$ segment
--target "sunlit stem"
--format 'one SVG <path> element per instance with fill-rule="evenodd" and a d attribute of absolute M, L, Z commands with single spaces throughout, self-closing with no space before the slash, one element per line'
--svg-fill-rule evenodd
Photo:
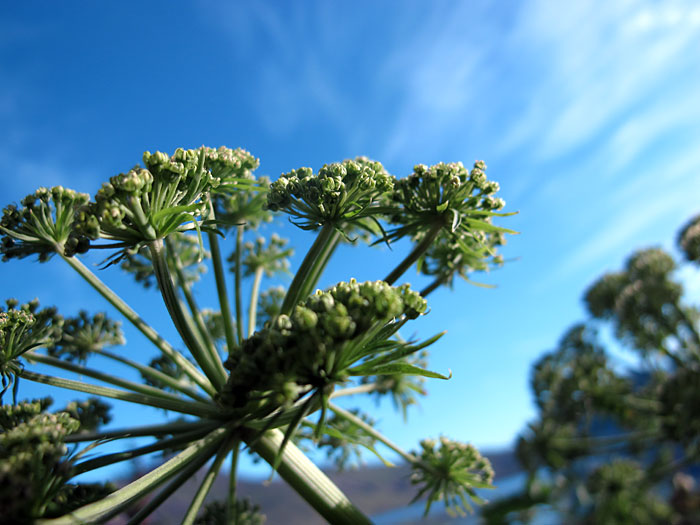
<path fill-rule="evenodd" d="M 23 370 L 18 375 L 22 378 L 32 381 L 62 388 L 99 396 L 130 402 L 202 417 L 216 418 L 221 415 L 220 410 L 213 405 L 209 405 L 193 401 L 187 401 L 179 399 L 166 399 L 145 394 L 114 389 L 62 378 L 55 377 Z"/>
<path fill-rule="evenodd" d="M 288 442 L 281 454 L 277 471 L 280 476 L 327 521 L 335 525 L 367 525 L 372 523 L 332 482 L 317 466 L 292 443 Z M 285 435 L 276 429 L 267 432 L 259 439 L 255 441 L 252 447 L 254 451 L 270 464 L 274 464 Z"/>
<path fill-rule="evenodd" d="M 265 269 L 261 266 L 256 268 L 254 276 L 253 286 L 252 288 L 249 308 L 248 325 L 248 337 L 252 336 L 255 331 L 256 324 L 257 306 L 260 286 L 262 278 Z"/>
<path fill-rule="evenodd" d="M 420 461 L 414 455 L 407 452 L 387 438 L 359 417 L 344 409 L 332 403 L 329 403 L 329 407 L 333 412 L 354 424 L 379 441 L 397 453 L 409 463 L 414 464 Z"/>
<path fill-rule="evenodd" d="M 394 270 L 388 274 L 384 281 L 391 285 L 412 266 L 427 250 L 437 237 L 444 224 L 440 222 L 436 222 L 428 231 L 423 238 Z"/>
<path fill-rule="evenodd" d="M 301 293 L 301 298 L 307 297 L 313 293 L 313 289 L 318 283 L 323 273 L 335 250 L 339 244 L 341 239 L 341 234 L 336 228 L 330 240 L 326 245 L 314 264 L 306 283 Z"/>
<path fill-rule="evenodd" d="M 209 233 L 208 238 L 211 251 L 218 297 L 220 309 L 224 325 L 224 329 L 227 345 L 228 352 L 231 352 L 236 345 L 236 341 L 234 336 L 233 319 L 226 287 L 226 283 L 222 257 L 219 242 L 217 235 L 213 233 Z"/>
<path fill-rule="evenodd" d="M 334 391 L 330 394 L 329 399 L 334 399 L 334 398 L 352 395 L 368 393 L 378 390 L 381 386 L 377 383 L 369 383 L 361 385 L 340 389 Z"/>
<path fill-rule="evenodd" d="M 244 226 L 242 225 L 237 226 L 236 237 L 235 266 L 235 283 L 234 281 L 235 291 L 236 323 L 237 327 L 238 343 L 241 344 L 244 338 L 243 329 L 242 302 L 242 275 L 241 268 L 242 242 L 244 230 Z"/>
<path fill-rule="evenodd" d="M 309 281 L 313 278 L 312 272 L 317 260 L 323 253 L 327 247 L 333 240 L 335 229 L 334 225 L 330 223 L 326 223 L 322 227 L 299 268 L 288 290 L 281 308 L 281 314 L 290 314 L 297 303 L 305 297 L 303 294 L 308 285 Z"/>
<path fill-rule="evenodd" d="M 178 332 L 195 360 L 212 383 L 216 390 L 220 390 L 226 379 L 226 374 L 218 368 L 210 355 L 200 345 L 185 316 L 175 290 L 170 274 L 164 252 L 162 240 L 158 239 L 148 244 L 155 274 L 164 302 Z"/>
<path fill-rule="evenodd" d="M 166 341 L 115 293 L 100 280 L 75 257 L 66 257 L 61 255 L 62 259 L 68 263 L 87 282 L 111 304 L 164 354 L 180 367 L 188 377 L 209 394 L 213 396 L 216 392 L 209 380 L 189 361 Z"/>
<path fill-rule="evenodd" d="M 169 260 L 172 262 L 176 272 L 177 282 L 188 306 L 191 316 L 204 347 L 210 354 L 212 361 L 218 362 L 225 374 L 224 369 L 215 346 L 206 327 L 200 310 L 197 305 L 190 286 L 186 280 L 182 266 L 179 259 L 173 252 L 171 248 L 172 244 L 167 238 L 165 239 L 168 250 Z"/>

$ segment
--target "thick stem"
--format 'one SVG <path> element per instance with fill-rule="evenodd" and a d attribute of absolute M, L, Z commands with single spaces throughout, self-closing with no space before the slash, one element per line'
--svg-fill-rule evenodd
<path fill-rule="evenodd" d="M 427 250 L 437 237 L 444 224 L 440 222 L 436 222 L 428 231 L 425 236 L 393 271 L 388 274 L 384 281 L 391 285 L 413 265 Z"/>
<path fill-rule="evenodd" d="M 164 302 L 176 328 L 193 357 L 217 390 L 221 389 L 226 379 L 225 373 L 220 370 L 212 360 L 210 355 L 201 347 L 185 316 L 175 290 L 164 253 L 162 240 L 159 239 L 148 244 L 154 269 L 154 270 Z"/>
<path fill-rule="evenodd" d="M 255 332 L 256 323 L 257 307 L 260 285 L 264 271 L 264 268 L 261 266 L 255 269 L 254 280 L 251 294 L 248 319 L 248 338 Z"/>
<path fill-rule="evenodd" d="M 132 309 L 115 293 L 100 280 L 75 257 L 66 257 L 61 255 L 62 259 L 68 263 L 90 285 L 111 304 L 164 354 L 180 367 L 191 379 L 210 395 L 215 395 L 216 391 L 206 377 L 189 361 L 166 341 Z"/>
<path fill-rule="evenodd" d="M 326 223 L 322 227 L 297 272 L 288 290 L 281 308 L 281 314 L 289 315 L 298 302 L 304 298 L 303 293 L 308 284 L 309 279 L 313 278 L 312 273 L 315 264 L 326 248 L 328 244 L 332 242 L 335 231 L 334 225 L 330 223 Z"/>
<path fill-rule="evenodd" d="M 287 443 L 283 452 L 277 471 L 282 478 L 324 518 L 330 523 L 336 525 L 361 525 L 371 524 L 370 520 L 342 493 L 320 469 L 315 465 L 292 443 Z M 283 433 L 277 430 L 271 430 L 253 443 L 252 449 L 271 465 L 274 464 L 278 451 L 284 439 Z"/>
<path fill-rule="evenodd" d="M 183 433 L 198 429 L 205 425 L 211 424 L 217 426 L 221 425 L 219 423 L 200 419 L 196 421 L 185 422 L 179 421 L 158 425 L 152 425 L 100 432 L 82 433 L 73 434 L 66 437 L 64 441 L 67 443 L 119 439 L 127 439 L 136 437 L 151 436 L 157 437 L 167 435 Z"/>
<path fill-rule="evenodd" d="M 397 453 L 408 462 L 412 464 L 420 461 L 415 456 L 403 450 L 402 448 L 395 444 L 375 429 L 360 418 L 336 405 L 329 403 L 329 408 L 335 413 L 362 429 L 368 434 L 376 439 Z"/>
<path fill-rule="evenodd" d="M 229 488 L 226 503 L 226 524 L 236 524 L 238 519 L 237 500 L 237 466 L 240 448 L 240 442 L 236 441 L 232 450 L 231 457 L 231 469 L 229 477 Z"/>
<path fill-rule="evenodd" d="M 213 233 L 209 233 L 208 238 L 211 251 L 218 297 L 220 309 L 223 321 L 228 352 L 230 353 L 236 345 L 232 322 L 232 315 L 226 288 L 225 276 L 220 247 L 217 235 Z"/>

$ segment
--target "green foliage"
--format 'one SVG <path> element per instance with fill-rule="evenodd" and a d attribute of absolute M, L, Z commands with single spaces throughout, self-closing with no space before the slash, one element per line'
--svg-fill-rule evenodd
<path fill-rule="evenodd" d="M 502 264 L 498 251 L 509 231 L 491 224 L 505 203 L 495 196 L 499 185 L 486 179 L 481 161 L 469 172 L 460 164 L 418 165 L 411 176 L 397 180 L 378 163 L 363 157 L 323 166 L 317 173 L 307 167 L 291 171 L 272 183 L 253 175 L 259 160 L 243 149 L 201 148 L 143 154 L 143 164 L 108 179 L 92 198 L 60 187 L 40 189 L 17 205 L 7 205 L 0 221 L 1 250 L 5 261 L 36 254 L 42 263 L 56 254 L 145 336 L 160 353 L 147 364 L 126 358 L 117 347 L 125 343 L 120 324 L 101 313 L 63 317 L 54 309 L 39 309 L 37 300 L 20 306 L 12 299 L 0 313 L 0 371 L 4 393 L 11 385 L 16 398 L 19 378 L 92 395 L 54 414 L 46 413 L 48 400 L 0 406 L 0 516 L 20 523 L 47 517 L 46 523 L 105 522 L 147 498 L 131 519 L 139 523 L 204 466 L 209 465 L 182 523 L 263 523 L 257 506 L 236 497 L 236 467 L 239 450 L 244 447 L 270 464 L 327 522 L 357 525 L 369 521 L 295 445 L 320 447 L 342 467 L 361 457 L 363 449 L 378 456 L 385 446 L 411 464 L 419 497 L 427 496 L 427 508 L 442 498 L 448 510 L 460 513 L 481 502 L 474 489 L 489 488 L 494 472 L 474 447 L 443 438 L 438 442 L 422 441 L 420 454 L 408 454 L 378 431 L 371 417 L 333 404 L 334 397 L 358 395 L 389 396 L 404 413 L 425 391 L 425 378 L 449 379 L 428 369 L 426 348 L 444 334 L 409 342 L 398 333 L 406 324 L 428 312 L 426 297 L 440 286 Z M 384 280 L 359 283 L 350 278 L 325 290 L 314 290 L 340 242 L 354 243 L 357 238 L 379 242 L 411 242 L 411 252 Z M 140 284 L 157 288 L 180 339 L 174 347 L 78 259 L 86 251 L 108 253 L 102 270 L 117 263 Z M 263 235 L 279 210 L 304 230 L 317 230 L 316 237 L 287 289 L 261 282 L 290 272 L 291 246 L 275 234 Z M 162 463 L 121 488 L 71 483 L 73 476 L 153 453 Z M 104 397 L 161 409 L 169 418 L 162 423 L 104 431 L 98 428 L 112 419 Z M 234 466 L 227 501 L 203 506 L 204 499 L 228 457 Z M 193 289 L 211 266 L 219 304 L 200 308 Z M 397 281 L 413 264 L 433 282 L 420 293 Z M 230 232 L 236 237 L 229 259 L 234 291 L 230 299 L 220 240 Z M 29 369 L 35 363 L 76 374 L 78 379 L 42 374 Z M 107 441 L 120 443 L 122 450 L 105 454 L 99 448 Z M 100 355 L 100 369 L 87 366 L 92 354 Z M 243 289 L 250 290 L 250 300 L 243 303 Z M 132 437 L 145 440 L 135 447 Z"/>

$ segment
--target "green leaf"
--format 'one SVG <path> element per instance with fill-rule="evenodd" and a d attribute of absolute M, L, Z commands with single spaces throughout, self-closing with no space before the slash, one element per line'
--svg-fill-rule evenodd
<path fill-rule="evenodd" d="M 474 229 L 486 232 L 498 232 L 512 234 L 519 234 L 519 232 L 505 228 L 500 227 L 496 226 L 484 221 L 476 219 L 470 218 L 464 218 L 465 223 Z"/>
<path fill-rule="evenodd" d="M 414 375 L 418 375 L 426 377 L 446 380 L 452 377 L 451 371 L 449 376 L 445 376 L 439 373 L 423 369 L 416 366 L 405 363 L 392 363 L 390 364 L 382 365 L 378 366 L 371 370 L 361 373 L 357 373 L 354 375 L 394 375 L 399 374 Z"/>

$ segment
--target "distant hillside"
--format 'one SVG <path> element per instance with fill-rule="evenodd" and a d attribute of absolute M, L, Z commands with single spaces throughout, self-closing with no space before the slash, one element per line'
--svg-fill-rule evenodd
<path fill-rule="evenodd" d="M 380 466 L 362 468 L 341 472 L 327 471 L 328 475 L 353 502 L 368 515 L 374 515 L 407 505 L 417 492 L 410 482 L 410 468 L 406 466 L 390 468 Z M 297 494 L 282 481 L 276 479 L 270 483 L 254 482 L 243 479 L 239 483 L 239 492 L 242 497 L 248 497 L 262 508 L 267 517 L 267 525 L 310 525 L 326 523 Z M 153 513 L 146 523 L 150 525 L 169 525 L 180 521 L 201 481 L 204 470 L 188 482 L 163 505 Z M 507 477 L 520 470 L 512 451 L 486 454 L 493 464 L 496 474 L 496 480 Z M 207 499 L 225 499 L 229 477 L 221 475 L 216 481 Z M 112 524 L 117 525 L 122 520 L 114 520 Z"/>

